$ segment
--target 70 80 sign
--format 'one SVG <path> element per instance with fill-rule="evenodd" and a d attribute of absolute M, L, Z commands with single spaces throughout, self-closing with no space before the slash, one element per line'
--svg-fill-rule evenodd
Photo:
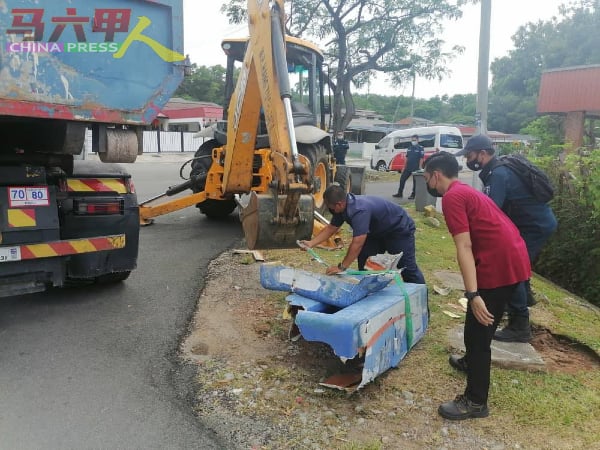
<path fill-rule="evenodd" d="M 35 187 L 9 187 L 8 191 L 9 195 L 9 203 L 10 207 L 44 206 L 49 206 L 48 186 L 37 186 Z"/>

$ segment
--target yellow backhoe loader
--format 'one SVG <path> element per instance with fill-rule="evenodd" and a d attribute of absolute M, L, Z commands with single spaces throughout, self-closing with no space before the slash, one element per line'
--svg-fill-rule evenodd
<path fill-rule="evenodd" d="M 333 157 L 331 137 L 326 131 L 323 56 L 317 47 L 308 42 L 284 35 L 284 0 L 248 0 L 249 38 L 224 40 L 221 46 L 227 56 L 225 121 L 218 122 L 213 138 L 201 145 L 195 155 L 189 180 L 168 190 L 165 194 L 140 204 L 140 219 L 143 224 L 150 223 L 153 217 L 194 205 L 209 217 L 217 218 L 229 215 L 238 207 L 248 249 L 285 248 L 295 247 L 298 239 L 309 239 L 318 222 L 313 223 L 315 214 L 324 210 L 323 192 L 334 180 L 351 192 L 362 193 L 364 168 L 336 165 Z M 157 202 L 162 197 L 175 195 L 191 188 L 193 194 L 169 201 Z M 235 89 L 233 89 L 236 64 L 242 62 Z M 290 86 L 290 77 L 295 78 L 294 95 Z"/>

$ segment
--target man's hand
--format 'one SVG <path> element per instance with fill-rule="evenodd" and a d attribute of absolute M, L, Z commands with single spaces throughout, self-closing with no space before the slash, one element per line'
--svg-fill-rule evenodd
<path fill-rule="evenodd" d="M 475 317 L 481 324 L 485 326 L 489 326 L 493 324 L 494 320 L 494 316 L 488 311 L 485 304 L 483 300 L 480 296 L 475 296 L 471 302 L 471 308 L 473 313 Z"/>
<path fill-rule="evenodd" d="M 297 243 L 300 248 L 305 251 L 306 251 L 307 248 L 312 248 L 313 246 L 312 242 L 310 241 L 302 240 L 298 240 Z"/>
<path fill-rule="evenodd" d="M 329 275 L 333 275 L 344 272 L 344 271 L 337 266 L 329 266 L 326 270 L 326 274 Z"/>

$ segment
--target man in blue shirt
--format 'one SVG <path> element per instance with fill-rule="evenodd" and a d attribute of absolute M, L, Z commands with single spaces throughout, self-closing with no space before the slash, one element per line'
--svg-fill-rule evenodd
<path fill-rule="evenodd" d="M 557 221 L 550 206 L 535 199 L 533 194 L 516 173 L 511 170 L 507 165 L 502 165 L 496 156 L 491 139 L 484 135 L 476 135 L 469 139 L 464 148 L 455 155 L 466 155 L 468 169 L 475 171 L 480 171 L 479 177 L 484 185 L 483 192 L 487 195 L 500 207 L 516 226 L 525 242 L 532 266 L 539 255 L 545 243 L 557 228 Z M 508 305 L 509 315 L 509 322 L 507 326 L 495 334 L 494 339 L 510 342 L 529 342 L 531 338 L 528 305 L 535 304 L 528 280 L 517 290 Z"/>
<path fill-rule="evenodd" d="M 413 135 L 411 138 L 411 143 L 406 152 L 405 166 L 402 172 L 400 179 L 398 192 L 392 196 L 396 198 L 402 198 L 405 185 L 406 182 L 412 173 L 418 170 L 422 170 L 425 152 L 423 147 L 418 144 L 418 135 Z M 413 182 L 412 192 L 408 199 L 410 200 L 415 198 L 415 187 Z"/>
<path fill-rule="evenodd" d="M 329 275 L 345 271 L 357 259 L 359 270 L 364 270 L 368 256 L 385 253 L 396 254 L 403 253 L 396 267 L 403 268 L 401 275 L 405 282 L 425 284 L 424 277 L 417 265 L 415 253 L 415 223 L 405 210 L 398 205 L 382 198 L 374 196 L 355 195 L 347 192 L 338 185 L 331 185 L 324 191 L 324 200 L 332 215 L 331 222 L 319 234 L 309 241 L 303 241 L 304 246 L 311 248 L 323 242 L 336 233 L 345 221 L 352 227 L 353 237 L 345 256 L 337 266 L 330 266 L 325 273 Z"/>
<path fill-rule="evenodd" d="M 341 131 L 336 134 L 336 138 L 333 145 L 333 150 L 335 159 L 337 164 L 342 165 L 346 165 L 345 159 L 347 152 L 349 148 L 349 144 L 344 138 L 344 133 Z"/>

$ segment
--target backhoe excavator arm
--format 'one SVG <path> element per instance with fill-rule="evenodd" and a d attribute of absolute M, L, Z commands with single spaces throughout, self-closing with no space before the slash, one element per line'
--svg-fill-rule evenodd
<path fill-rule="evenodd" d="M 283 0 L 248 0 L 248 15 L 250 35 L 242 68 L 236 87 L 231 99 L 228 115 L 227 148 L 225 158 L 223 188 L 225 193 L 246 193 L 250 191 L 252 180 L 252 168 L 254 149 L 260 114 L 264 114 L 268 132 L 274 170 L 274 188 L 280 193 L 299 190 L 308 193 L 308 160 L 298 153 L 291 106 L 291 92 L 288 78 L 285 45 Z"/>

